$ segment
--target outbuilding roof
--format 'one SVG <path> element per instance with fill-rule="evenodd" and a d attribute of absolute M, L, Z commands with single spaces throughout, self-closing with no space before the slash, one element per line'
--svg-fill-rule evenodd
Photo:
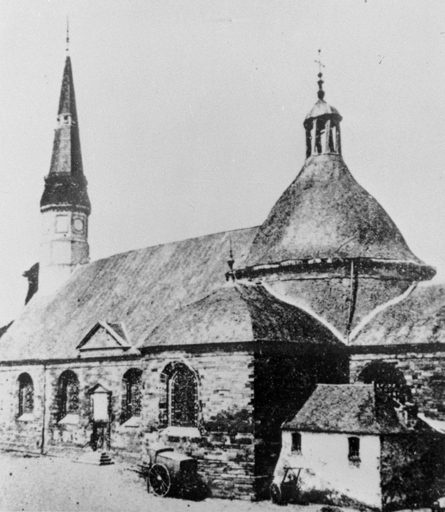
<path fill-rule="evenodd" d="M 283 430 L 361 434 L 377 434 L 402 433 L 408 431 L 407 427 L 401 423 L 393 407 L 390 400 L 384 400 L 377 394 L 373 385 L 359 384 L 318 384 L 314 392 L 294 418 L 283 425 Z"/>
<path fill-rule="evenodd" d="M 220 233 L 119 254 L 79 267 L 55 295 L 48 297 L 35 295 L 0 341 L 0 361 L 39 359 L 73 358 L 78 356 L 76 348 L 88 332 L 100 321 L 123 324 L 130 344 L 136 346 L 143 343 L 148 347 L 151 342 L 147 335 L 169 315 L 177 309 L 200 300 L 224 286 L 226 281 L 227 262 L 231 239 L 236 265 L 243 265 L 257 227 Z"/>
<path fill-rule="evenodd" d="M 246 264 L 248 266 L 262 265 L 293 260 L 303 260 L 317 258 L 369 258 L 421 264 L 420 260 L 411 252 L 399 230 L 386 212 L 372 196 L 358 184 L 349 171 L 340 155 L 329 154 L 310 157 L 295 180 L 282 195 L 259 230 L 252 245 Z"/>

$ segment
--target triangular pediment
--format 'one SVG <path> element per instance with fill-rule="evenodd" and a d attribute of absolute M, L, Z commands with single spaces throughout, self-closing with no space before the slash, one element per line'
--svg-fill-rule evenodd
<path fill-rule="evenodd" d="M 111 394 L 111 391 L 105 387 L 102 383 L 99 382 L 96 384 L 91 388 L 87 391 L 87 394 Z"/>
<path fill-rule="evenodd" d="M 104 352 L 108 353 L 119 352 L 117 353 L 124 352 L 132 348 L 132 347 L 128 340 L 123 323 L 99 321 L 95 325 L 86 335 L 77 347 L 80 352 Z"/>

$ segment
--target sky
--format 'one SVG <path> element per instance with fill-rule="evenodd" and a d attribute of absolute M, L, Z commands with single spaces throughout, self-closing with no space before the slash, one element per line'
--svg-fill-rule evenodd
<path fill-rule="evenodd" d="M 302 167 L 305 157 L 303 120 L 317 99 L 318 48 L 324 64 L 325 99 L 342 113 L 342 148 L 344 160 L 356 180 L 378 200 L 400 229 L 413 253 L 439 270 L 434 282 L 445 282 L 445 103 L 443 98 L 445 75 L 445 2 L 441 0 L 237 0 L 19 0 L 0 1 L 0 326 L 19 316 L 28 287 L 22 273 L 38 261 L 41 230 L 39 204 L 49 167 L 65 54 L 66 19 L 69 15 L 70 43 L 84 167 L 92 206 L 89 234 L 91 260 L 134 249 L 217 232 L 259 225 Z"/>

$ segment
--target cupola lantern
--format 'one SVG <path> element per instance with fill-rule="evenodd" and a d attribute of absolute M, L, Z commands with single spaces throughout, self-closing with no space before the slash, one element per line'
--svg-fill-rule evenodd
<path fill-rule="evenodd" d="M 325 154 L 336 154 L 341 155 L 341 146 L 340 123 L 342 118 L 338 111 L 324 101 L 324 95 L 322 75 L 321 70 L 318 75 L 319 78 L 318 83 L 319 89 L 317 94 L 319 99 L 306 117 L 304 123 L 306 134 L 306 158 L 316 155 Z"/>

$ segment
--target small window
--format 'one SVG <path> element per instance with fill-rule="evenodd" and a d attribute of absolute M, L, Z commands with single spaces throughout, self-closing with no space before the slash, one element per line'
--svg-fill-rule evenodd
<path fill-rule="evenodd" d="M 293 433 L 292 436 L 292 451 L 301 453 L 301 434 L 299 433 Z"/>
<path fill-rule="evenodd" d="M 30 414 L 33 412 L 34 404 L 34 388 L 32 379 L 28 373 L 24 373 L 20 375 L 18 380 L 19 386 L 19 393 L 18 416 L 20 417 L 25 414 Z"/>
<path fill-rule="evenodd" d="M 360 462 L 360 439 L 357 437 L 350 437 L 349 439 L 348 437 L 349 452 L 348 456 L 349 460 L 356 463 Z"/>

